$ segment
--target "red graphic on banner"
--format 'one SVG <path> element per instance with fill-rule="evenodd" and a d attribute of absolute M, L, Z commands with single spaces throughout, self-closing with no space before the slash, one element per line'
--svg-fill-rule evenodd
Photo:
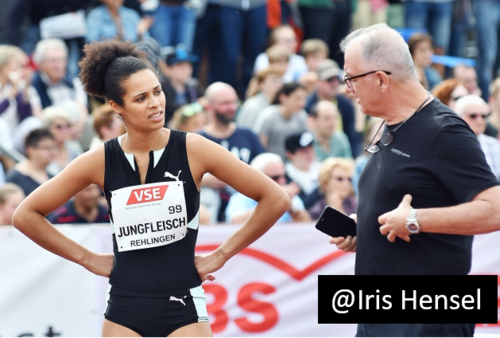
<path fill-rule="evenodd" d="M 136 189 L 132 190 L 127 205 L 137 204 L 163 200 L 163 199 L 168 188 L 168 186 L 164 186 L 152 187 Z"/>
<path fill-rule="evenodd" d="M 299 281 L 303 279 L 309 275 L 332 261 L 337 259 L 346 254 L 344 251 L 336 251 L 321 258 L 302 270 L 297 269 L 281 259 L 264 252 L 251 248 L 246 248 L 239 253 L 240 254 L 250 256 L 263 261 L 290 275 L 293 278 Z M 212 251 L 218 248 L 221 245 L 200 245 L 195 247 L 197 251 Z"/>

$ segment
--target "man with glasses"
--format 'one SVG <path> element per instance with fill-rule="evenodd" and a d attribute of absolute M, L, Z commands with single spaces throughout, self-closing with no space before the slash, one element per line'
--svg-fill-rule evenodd
<path fill-rule="evenodd" d="M 332 237 L 329 241 L 346 251 L 356 251 L 355 275 L 467 275 L 471 266 L 472 235 L 500 230 L 500 189 L 498 181 L 489 168 L 477 138 L 464 121 L 448 107 L 432 97 L 418 82 L 408 46 L 400 34 L 383 23 L 355 31 L 343 40 L 341 47 L 345 54 L 346 89 L 355 96 L 364 114 L 383 118 L 383 134 L 378 142 L 371 141 L 366 149 L 371 155 L 360 178 L 357 223 L 357 237 Z M 441 324 L 359 324 L 357 336 L 437 336 L 442 335 L 473 336 L 475 324 L 447 324 L 445 333 Z"/>
<path fill-rule="evenodd" d="M 208 116 L 208 123 L 199 134 L 221 145 L 238 158 L 248 164 L 258 155 L 264 151 L 264 150 L 257 135 L 249 129 L 238 127 L 235 121 L 236 113 L 239 107 L 238 97 L 234 88 L 225 83 L 217 82 L 208 87 L 205 94 L 207 100 L 207 104 L 205 108 Z M 221 181 L 208 173 L 203 179 L 202 183 L 201 198 L 201 203 L 209 209 L 212 223 L 225 221 L 224 212 L 230 196 L 234 190 Z"/>
<path fill-rule="evenodd" d="M 330 101 L 336 105 L 340 114 L 340 118 L 343 132 L 346 134 L 349 140 L 352 151 L 352 156 L 355 158 L 361 153 L 361 137 L 355 130 L 355 112 L 354 107 L 350 100 L 339 93 L 340 80 L 341 70 L 336 62 L 329 59 L 321 61 L 318 65 L 316 70 L 318 77 L 316 84 L 316 91 L 311 93 L 307 101 L 305 109 L 311 115 L 314 105 L 323 100 Z"/>
<path fill-rule="evenodd" d="M 487 162 L 495 176 L 500 179 L 500 144 L 499 140 L 485 134 L 487 119 L 490 115 L 490 109 L 488 105 L 481 97 L 474 95 L 466 95 L 459 99 L 456 104 L 456 113 L 461 117 L 462 117 L 476 135 L 486 158 Z"/>

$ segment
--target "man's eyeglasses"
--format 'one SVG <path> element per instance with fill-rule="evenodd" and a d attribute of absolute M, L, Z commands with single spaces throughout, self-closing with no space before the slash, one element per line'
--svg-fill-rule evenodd
<path fill-rule="evenodd" d="M 453 97 L 451 98 L 455 101 L 458 101 L 459 99 L 463 97 L 464 96 L 459 96 L 455 97 Z"/>
<path fill-rule="evenodd" d="M 473 119 L 476 119 L 477 117 L 481 117 L 481 118 L 486 120 L 490 115 L 488 112 L 488 114 L 472 113 L 473 114 L 468 114 L 468 118 L 469 117 Z"/>
<path fill-rule="evenodd" d="M 343 79 L 349 89 L 353 89 L 351 80 L 355 80 L 354 79 L 363 77 L 368 75 L 373 74 L 380 71 L 383 72 L 388 75 L 391 75 L 392 73 L 387 71 L 375 70 L 376 71 L 372 71 L 358 75 L 352 77 L 347 74 L 345 74 Z"/>

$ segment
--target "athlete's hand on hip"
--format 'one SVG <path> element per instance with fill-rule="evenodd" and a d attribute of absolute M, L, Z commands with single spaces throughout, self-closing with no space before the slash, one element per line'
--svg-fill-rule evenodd
<path fill-rule="evenodd" d="M 397 208 L 380 216 L 378 220 L 381 225 L 380 230 L 381 234 L 388 237 L 387 238 L 390 242 L 394 242 L 397 236 L 398 237 L 410 243 L 410 234 L 406 227 L 407 219 L 412 209 L 411 203 L 412 199 L 411 195 L 408 194 L 404 196 L 402 201 Z"/>
<path fill-rule="evenodd" d="M 214 281 L 216 277 L 210 274 L 220 269 L 225 264 L 225 260 L 223 260 L 221 256 L 216 252 L 212 252 L 212 253 L 204 255 L 199 255 L 195 256 L 195 266 L 199 275 L 200 279 L 203 281 Z"/>
<path fill-rule="evenodd" d="M 87 261 L 84 265 L 85 268 L 90 271 L 97 275 L 109 278 L 113 267 L 114 254 L 110 253 L 109 254 L 95 253 L 91 253 Z"/>
<path fill-rule="evenodd" d="M 339 250 L 342 250 L 346 252 L 356 252 L 356 248 L 357 238 L 356 236 L 352 237 L 351 236 L 347 236 L 347 238 L 341 237 L 330 237 L 329 241 L 331 245 L 332 244 L 335 244 Z M 352 214 L 348 216 L 351 218 L 357 223 L 357 216 L 356 214 Z"/>

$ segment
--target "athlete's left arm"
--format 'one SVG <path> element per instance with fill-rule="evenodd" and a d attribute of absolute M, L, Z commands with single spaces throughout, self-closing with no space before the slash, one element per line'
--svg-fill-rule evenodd
<path fill-rule="evenodd" d="M 450 207 L 436 208 L 418 209 L 417 213 L 417 217 L 421 232 L 452 234 L 471 235 L 482 234 L 500 230 L 500 186 L 494 186 L 483 191 L 478 194 L 469 202 Z M 397 208 L 379 217 L 380 229 L 381 233 L 388 236 L 388 240 L 393 243 L 397 236 L 409 241 L 409 233 L 406 227 L 407 219 L 412 208 L 410 195 L 406 195 L 400 204 Z"/>
<path fill-rule="evenodd" d="M 241 193 L 255 200 L 258 204 L 254 211 L 241 228 L 237 231 L 216 250 L 211 254 L 197 258 L 197 268 L 202 279 L 206 279 L 206 274 L 217 270 L 223 266 L 227 260 L 255 241 L 274 225 L 278 220 L 290 207 L 290 199 L 284 189 L 264 174 L 248 165 L 221 146 L 196 134 L 188 134 L 186 142 L 190 168 L 196 184 L 200 188 L 203 175 L 208 172 L 229 185 Z"/>

